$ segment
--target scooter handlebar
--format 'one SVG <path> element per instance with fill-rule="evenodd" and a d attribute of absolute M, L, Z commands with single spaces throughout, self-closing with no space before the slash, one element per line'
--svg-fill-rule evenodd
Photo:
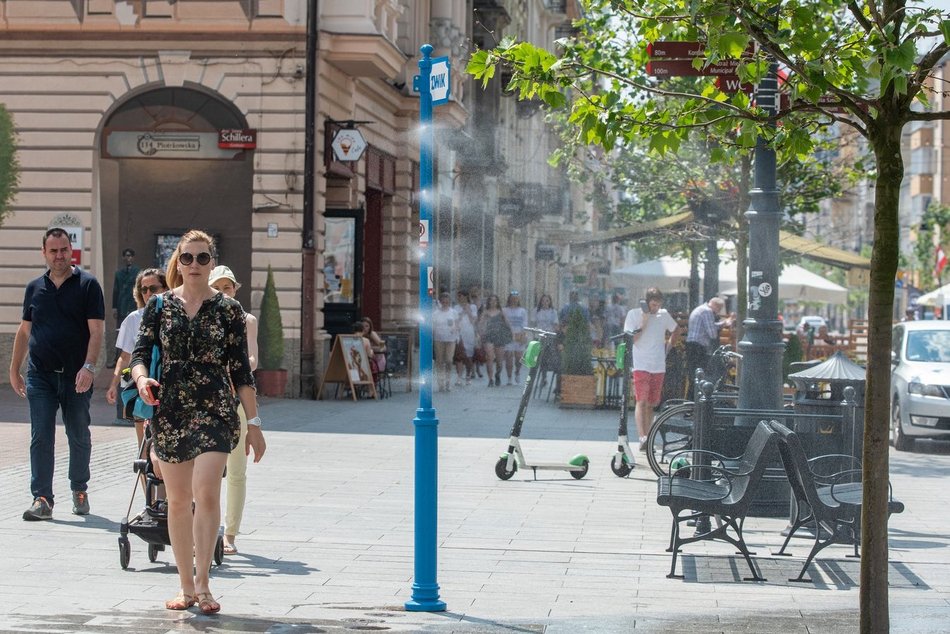
<path fill-rule="evenodd" d="M 534 333 L 542 337 L 552 337 L 557 336 L 557 333 L 552 332 L 537 328 L 529 327 L 524 327 L 523 330 Z"/>

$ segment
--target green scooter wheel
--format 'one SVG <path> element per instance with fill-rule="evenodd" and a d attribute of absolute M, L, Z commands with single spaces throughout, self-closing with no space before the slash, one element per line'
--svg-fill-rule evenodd
<path fill-rule="evenodd" d="M 588 472 L 589 468 L 589 461 L 585 456 L 582 460 L 578 461 L 575 457 L 570 463 L 583 468 L 579 470 L 571 470 L 570 473 L 572 477 L 579 480 L 585 477 Z"/>
<path fill-rule="evenodd" d="M 495 473 L 498 478 L 502 480 L 509 480 L 517 470 L 517 464 L 513 463 L 511 471 L 507 469 L 508 456 L 503 456 L 495 463 Z"/>

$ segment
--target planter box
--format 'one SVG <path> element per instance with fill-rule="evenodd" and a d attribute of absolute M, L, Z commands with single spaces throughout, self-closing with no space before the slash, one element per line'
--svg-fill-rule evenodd
<path fill-rule="evenodd" d="M 578 375 L 560 375 L 560 389 L 559 408 L 570 408 L 593 409 L 596 404 L 596 377 L 592 375 L 588 376 Z"/>
<path fill-rule="evenodd" d="M 283 397 L 285 393 L 288 372 L 286 369 L 270 370 L 263 370 L 259 369 L 255 371 L 255 379 L 258 394 L 270 397 Z"/>

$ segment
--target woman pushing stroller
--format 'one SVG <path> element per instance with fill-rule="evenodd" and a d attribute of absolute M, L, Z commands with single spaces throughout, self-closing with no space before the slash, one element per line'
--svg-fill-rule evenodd
<path fill-rule="evenodd" d="M 180 593 L 165 603 L 166 609 L 183 610 L 197 604 L 203 614 L 217 613 L 221 607 L 210 592 L 209 574 L 220 523 L 220 494 L 222 475 L 230 452 L 240 442 L 240 424 L 232 384 L 248 417 L 246 452 L 254 451 L 254 462 L 261 460 L 266 448 L 257 413 L 256 394 L 248 356 L 246 327 L 242 305 L 208 286 L 214 251 L 213 239 L 202 231 L 192 230 L 183 235 L 168 264 L 166 279 L 171 290 L 165 293 L 160 312 L 153 298 L 146 307 L 131 363 L 131 375 L 140 396 L 147 404 L 157 406 L 151 423 L 154 434 L 154 445 L 165 483 L 168 508 L 168 532 L 179 575 Z M 161 350 L 162 383 L 148 376 L 153 344 L 157 343 Z"/>

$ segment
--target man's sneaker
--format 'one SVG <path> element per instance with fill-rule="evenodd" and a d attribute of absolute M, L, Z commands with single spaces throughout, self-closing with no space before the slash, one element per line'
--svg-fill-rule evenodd
<path fill-rule="evenodd" d="M 37 497 L 34 501 L 31 507 L 23 513 L 23 520 L 28 521 L 33 521 L 52 520 L 52 508 L 45 497 Z"/>
<path fill-rule="evenodd" d="M 90 509 L 87 492 L 83 491 L 72 491 L 73 506 L 72 513 L 78 515 L 87 515 L 90 513 Z"/>

